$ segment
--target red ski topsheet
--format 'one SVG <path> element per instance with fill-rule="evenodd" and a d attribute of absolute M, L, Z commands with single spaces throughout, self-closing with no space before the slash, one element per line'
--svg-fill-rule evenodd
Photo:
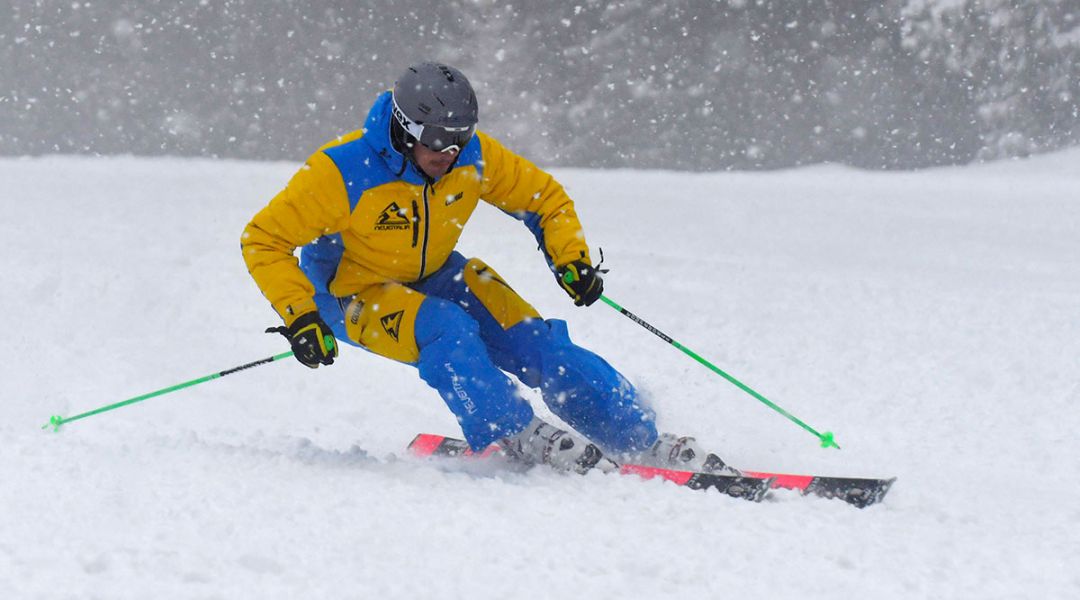
<path fill-rule="evenodd" d="M 626 474 L 635 474 L 647 479 L 658 477 L 684 486 L 694 473 L 687 471 L 683 471 L 632 464 L 621 464 L 620 472 Z M 814 476 L 783 474 L 751 471 L 742 473 L 746 476 L 764 479 L 775 478 L 772 487 L 789 489 L 804 490 L 814 481 Z M 433 434 L 418 434 L 408 448 L 417 456 L 431 456 L 447 453 L 439 451 L 441 445 L 448 440 L 459 441 L 455 439 Z M 486 457 L 498 451 L 498 447 L 492 444 L 479 457 Z M 467 449 L 462 452 L 455 450 L 450 454 L 464 456 L 472 456 L 476 454 Z"/>
<path fill-rule="evenodd" d="M 896 478 L 876 479 L 786 474 L 756 471 L 745 471 L 742 476 L 749 479 L 769 480 L 769 487 L 796 490 L 802 493 L 828 498 L 837 498 L 860 508 L 879 503 L 888 492 Z M 678 485 L 696 488 L 709 485 L 703 482 L 715 480 L 721 476 L 630 464 L 621 464 L 619 473 L 632 474 L 648 479 L 659 477 Z M 418 434 L 408 448 L 418 456 L 473 456 L 474 454 L 463 440 L 430 434 Z M 478 456 L 487 457 L 499 451 L 498 445 L 491 445 Z"/>

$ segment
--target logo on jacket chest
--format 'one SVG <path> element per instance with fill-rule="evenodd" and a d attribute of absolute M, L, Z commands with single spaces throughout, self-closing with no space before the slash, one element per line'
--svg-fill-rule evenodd
<path fill-rule="evenodd" d="M 411 224 L 407 209 L 399 207 L 396 202 L 392 202 L 383 210 L 377 218 L 374 228 L 377 231 L 401 230 L 408 229 Z"/>

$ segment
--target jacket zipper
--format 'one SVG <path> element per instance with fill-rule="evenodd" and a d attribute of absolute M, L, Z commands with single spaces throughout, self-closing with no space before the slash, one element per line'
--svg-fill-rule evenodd
<path fill-rule="evenodd" d="M 423 279 L 425 274 L 426 266 L 426 255 L 428 247 L 430 218 L 429 191 L 432 186 L 426 182 L 423 191 L 424 213 L 429 218 L 423 219 L 424 231 L 423 243 L 421 250 L 421 262 L 419 275 L 419 279 Z"/>
<path fill-rule="evenodd" d="M 413 231 L 412 242 L 412 247 L 416 248 L 418 243 L 419 229 L 419 224 L 421 217 L 418 211 L 418 204 L 414 199 L 412 202 L 412 219 L 411 217 Z"/>

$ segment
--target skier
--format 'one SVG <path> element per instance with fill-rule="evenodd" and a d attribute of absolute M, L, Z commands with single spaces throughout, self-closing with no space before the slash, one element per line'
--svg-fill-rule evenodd
<path fill-rule="evenodd" d="M 654 411 L 640 403 L 634 386 L 602 358 L 570 341 L 564 320 L 546 320 L 481 259 L 465 257 L 454 249 L 463 228 L 481 199 L 523 222 L 535 236 L 558 283 L 579 307 L 593 305 L 603 292 L 603 279 L 593 262 L 571 199 L 552 177 L 478 129 L 478 101 L 469 81 L 457 68 L 428 61 L 409 67 L 392 88 L 377 97 L 362 130 L 337 138 L 315 152 L 281 192 L 245 227 L 241 241 L 243 257 L 255 282 L 285 323 L 275 330 L 288 337 L 297 359 L 309 368 L 332 364 L 339 351 L 335 339 L 416 367 L 421 378 L 438 392 L 459 422 L 467 442 L 477 451 L 497 441 L 512 457 L 562 470 L 585 472 L 604 460 L 603 452 L 663 466 L 693 467 L 705 457 L 692 438 L 657 434 Z M 536 389 L 552 412 L 589 441 L 541 420 L 507 374 Z M 299 262 L 292 254 L 302 246 Z"/>

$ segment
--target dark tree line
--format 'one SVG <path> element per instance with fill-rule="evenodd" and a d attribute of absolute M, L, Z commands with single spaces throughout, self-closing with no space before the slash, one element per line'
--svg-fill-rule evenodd
<path fill-rule="evenodd" d="M 481 126 L 544 165 L 689 169 L 772 168 L 829 161 L 871 168 L 911 168 L 1048 151 L 1080 142 L 1080 13 L 1076 0 L 732 0 L 514 1 L 234 0 L 0 0 L 0 154 L 79 153 L 176 154 L 265 159 L 300 159 L 329 137 L 359 127 L 374 95 L 390 86 L 405 64 L 433 57 L 463 68 L 481 93 Z"/>

